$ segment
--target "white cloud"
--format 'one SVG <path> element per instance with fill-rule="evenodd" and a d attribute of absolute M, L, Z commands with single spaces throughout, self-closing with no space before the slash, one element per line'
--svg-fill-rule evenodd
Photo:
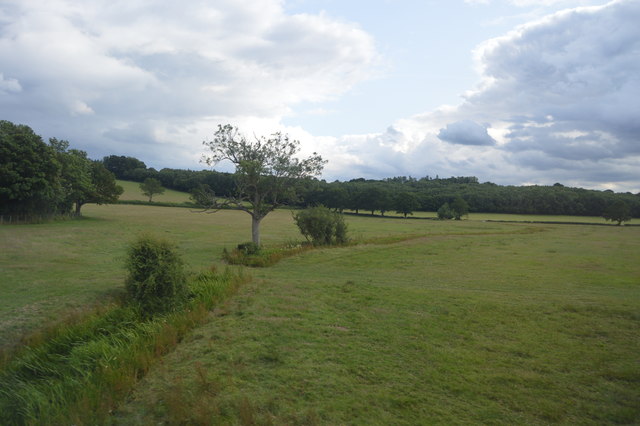
<path fill-rule="evenodd" d="M 388 150 L 375 154 L 389 160 L 401 174 L 477 175 L 482 179 L 505 183 L 537 182 L 550 184 L 562 180 L 596 186 L 603 180 L 614 189 L 640 190 L 640 119 L 640 25 L 640 1 L 621 0 L 599 7 L 578 8 L 557 13 L 518 28 L 506 35 L 483 43 L 475 52 L 483 78 L 478 87 L 467 94 L 461 104 L 414 116 L 396 123 L 393 137 L 409 148 L 406 160 L 399 162 Z M 367 142 L 360 142 L 366 155 L 384 149 L 380 141 L 392 135 L 388 133 L 368 137 Z M 492 122 L 491 129 L 477 123 Z"/>
<path fill-rule="evenodd" d="M 0 35 L 1 70 L 7 78 L 0 79 L 0 92 L 21 90 L 20 98 L 0 98 L 3 118 L 31 125 L 38 131 L 92 146 L 83 146 L 91 155 L 127 152 L 133 143 L 150 145 L 163 143 L 162 151 L 156 154 L 166 163 L 183 155 L 177 150 L 190 149 L 189 159 L 201 150 L 199 143 L 223 119 L 239 125 L 250 123 L 269 123 L 269 133 L 279 126 L 280 120 L 296 103 L 333 99 L 369 77 L 378 57 L 372 37 L 353 24 L 336 21 L 325 15 L 286 15 L 281 0 L 225 0 L 179 3 L 168 0 L 154 2 L 97 0 L 78 2 L 71 0 L 53 0 L 45 3 L 7 0 L 1 4 Z M 165 140 L 174 140 L 174 150 L 166 144 Z"/>
<path fill-rule="evenodd" d="M 3 74 L 4 73 L 0 73 L 0 92 L 10 93 L 13 92 L 13 93 L 20 92 L 22 88 L 18 80 L 13 78 L 5 78 Z"/>
<path fill-rule="evenodd" d="M 640 1 L 616 0 L 603 6 L 575 8 L 548 16 L 481 44 L 474 53 L 482 81 L 465 95 L 461 103 L 396 121 L 382 133 L 336 137 L 312 135 L 300 128 L 284 128 L 281 121 L 299 105 L 308 113 L 326 114 L 327 120 L 338 113 L 312 104 L 337 98 L 374 74 L 380 61 L 373 38 L 355 24 L 331 18 L 325 14 L 286 14 L 282 0 L 213 0 L 205 2 L 106 0 L 32 2 L 21 0 L 4 0 L 0 6 L 0 105 L 3 119 L 27 124 L 43 135 L 67 139 L 94 157 L 111 154 L 135 155 L 148 163 L 178 167 L 198 167 L 202 140 L 210 137 L 219 123 L 233 123 L 246 132 L 266 135 L 280 129 L 303 141 L 305 154 L 316 150 L 329 160 L 325 175 L 327 179 L 403 175 L 471 175 L 499 183 L 564 183 L 640 191 L 640 120 Z M 565 2 L 514 0 L 520 7 L 561 6 Z"/>

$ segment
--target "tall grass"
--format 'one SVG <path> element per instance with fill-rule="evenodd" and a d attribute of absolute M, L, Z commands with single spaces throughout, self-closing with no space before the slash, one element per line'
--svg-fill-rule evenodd
<path fill-rule="evenodd" d="M 221 275 L 210 270 L 192 277 L 189 288 L 194 296 L 184 309 L 144 320 L 133 306 L 114 303 L 88 313 L 76 323 L 67 322 L 47 331 L 46 335 L 32 340 L 18 351 L 12 359 L 6 360 L 0 372 L 0 424 L 87 424 L 102 423 L 111 411 L 158 359 L 176 346 L 190 330 L 206 321 L 211 309 L 237 291 L 238 287 L 249 278 L 240 271 L 225 270 Z"/>

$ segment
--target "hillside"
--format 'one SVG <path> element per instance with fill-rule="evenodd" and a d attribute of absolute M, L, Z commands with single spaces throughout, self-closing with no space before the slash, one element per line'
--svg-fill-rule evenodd
<path fill-rule="evenodd" d="M 120 198 L 121 201 L 148 201 L 148 197 L 142 194 L 142 192 L 139 187 L 140 183 L 131 181 L 117 180 L 117 184 L 123 187 L 124 191 Z M 158 202 L 183 203 L 189 201 L 189 194 L 187 193 L 165 188 L 165 193 L 153 196 L 153 201 Z"/>

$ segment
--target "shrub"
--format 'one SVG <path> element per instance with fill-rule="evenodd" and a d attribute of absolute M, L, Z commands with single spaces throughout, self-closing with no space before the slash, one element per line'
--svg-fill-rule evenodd
<path fill-rule="evenodd" d="M 323 206 L 318 206 L 301 211 L 294 215 L 294 220 L 300 231 L 306 239 L 316 245 L 320 245 L 343 244 L 348 242 L 347 231 L 347 227 L 341 214 L 334 212 Z"/>
<path fill-rule="evenodd" d="M 242 252 L 246 255 L 253 255 L 258 254 L 260 248 L 256 243 L 252 242 L 245 242 L 245 243 L 238 244 L 237 249 Z"/>
<path fill-rule="evenodd" d="M 442 220 L 446 220 L 451 219 L 454 217 L 454 213 L 448 203 L 444 203 L 437 211 L 438 219 Z"/>
<path fill-rule="evenodd" d="M 129 246 L 126 266 L 128 274 L 125 283 L 127 293 L 132 302 L 139 305 L 144 316 L 150 316 L 156 313 L 168 311 L 181 304 L 185 299 L 187 294 L 186 279 L 184 264 L 177 251 L 175 245 L 166 240 L 156 238 L 149 235 L 142 235 Z"/>

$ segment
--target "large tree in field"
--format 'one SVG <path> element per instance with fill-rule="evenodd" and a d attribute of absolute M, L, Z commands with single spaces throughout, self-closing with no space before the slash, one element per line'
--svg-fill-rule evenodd
<path fill-rule="evenodd" d="M 628 204 L 621 200 L 617 200 L 607 207 L 603 213 L 603 217 L 608 221 L 617 222 L 617 225 L 621 225 L 621 223 L 631 220 L 631 210 Z"/>
<path fill-rule="evenodd" d="M 255 136 L 248 140 L 236 127 L 228 125 L 219 125 L 212 140 L 203 142 L 210 152 L 203 156 L 203 161 L 211 166 L 226 159 L 235 165 L 235 176 L 236 190 L 233 196 L 221 201 L 212 194 L 205 208 L 216 209 L 229 204 L 249 214 L 252 220 L 252 240 L 256 245 L 260 245 L 260 224 L 263 218 L 281 204 L 285 198 L 290 198 L 297 180 L 316 176 L 320 174 L 326 162 L 315 152 L 310 157 L 300 160 L 294 156 L 300 151 L 300 142 L 280 133 L 275 133 L 269 138 Z"/>

